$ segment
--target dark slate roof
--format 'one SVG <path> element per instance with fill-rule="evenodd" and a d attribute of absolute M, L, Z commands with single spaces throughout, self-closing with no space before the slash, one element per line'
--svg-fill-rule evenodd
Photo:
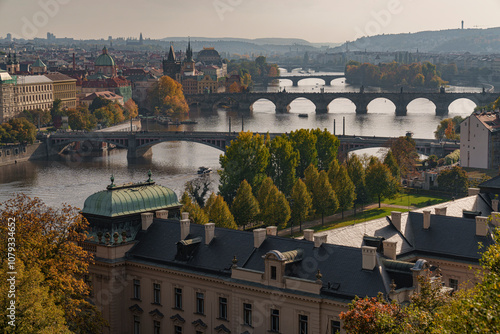
<path fill-rule="evenodd" d="M 490 192 L 498 194 L 500 193 L 500 175 L 497 176 L 485 181 L 479 185 L 480 190 L 481 188 L 481 193 L 486 192 Z"/>
<path fill-rule="evenodd" d="M 315 281 L 318 268 L 322 275 L 323 287 L 322 294 L 336 298 L 351 299 L 356 295 L 361 296 L 375 296 L 380 292 L 386 292 L 387 284 L 378 270 L 368 271 L 362 269 L 362 249 L 344 246 L 325 244 L 318 248 L 314 248 L 314 243 L 310 241 L 268 236 L 259 248 L 255 249 L 253 245 L 253 233 L 249 232 L 220 228 L 215 228 L 215 237 L 209 245 L 205 245 L 205 229 L 203 225 L 191 224 L 188 239 L 201 237 L 202 241 L 186 262 L 176 260 L 177 244 L 180 238 L 180 225 L 178 220 L 164 220 L 155 218 L 153 224 L 141 236 L 140 240 L 127 255 L 128 261 L 137 261 L 153 263 L 209 275 L 213 274 L 230 279 L 232 260 L 235 255 L 238 260 L 238 267 L 264 272 L 264 255 L 273 250 L 277 250 L 282 253 L 302 249 L 302 261 L 293 262 L 286 265 L 286 275 L 294 277 Z M 329 281 L 336 288 L 326 289 Z"/>
<path fill-rule="evenodd" d="M 412 244 L 416 253 L 435 255 L 452 259 L 477 262 L 481 257 L 482 252 L 494 242 L 490 236 L 486 237 L 476 236 L 476 224 L 475 219 L 471 219 L 437 215 L 431 215 L 431 221 L 429 230 L 423 229 L 423 214 L 415 212 L 411 212 L 406 227 L 405 234 Z M 483 248 L 479 249 L 479 243 L 482 243 Z"/>

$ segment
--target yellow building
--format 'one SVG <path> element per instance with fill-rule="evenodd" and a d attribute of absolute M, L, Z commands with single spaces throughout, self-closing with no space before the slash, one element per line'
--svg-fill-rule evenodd
<path fill-rule="evenodd" d="M 44 75 L 48 78 L 53 81 L 53 96 L 54 100 L 59 99 L 62 101 L 61 108 L 65 108 L 72 109 L 76 108 L 77 103 L 76 100 L 76 84 L 77 80 L 66 75 L 56 72 L 52 72 Z"/>
<path fill-rule="evenodd" d="M 34 110 L 38 109 L 45 110 L 49 110 L 52 106 L 54 100 L 53 97 L 53 81 L 42 75 L 32 75 L 30 76 L 12 76 L 15 81 L 14 88 L 14 110 L 15 116 L 25 110 Z"/>

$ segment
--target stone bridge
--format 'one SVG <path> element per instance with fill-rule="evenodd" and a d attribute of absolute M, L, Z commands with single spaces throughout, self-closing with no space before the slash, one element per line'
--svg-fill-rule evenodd
<path fill-rule="evenodd" d="M 185 95 L 189 105 L 198 105 L 203 109 L 207 109 L 212 110 L 222 104 L 236 106 L 243 111 L 252 111 L 253 105 L 257 100 L 266 100 L 270 101 L 274 104 L 277 113 L 287 113 L 292 102 L 300 98 L 304 98 L 314 103 L 317 113 L 327 113 L 330 103 L 336 99 L 342 98 L 352 101 L 356 107 L 356 113 L 361 114 L 365 114 L 369 112 L 368 104 L 377 99 L 386 99 L 392 102 L 395 106 L 395 112 L 397 116 L 403 116 L 407 114 L 407 107 L 409 103 L 417 99 L 426 99 L 432 102 L 436 107 L 435 111 L 438 116 L 447 115 L 450 104 L 456 100 L 461 99 L 469 99 L 477 105 L 486 105 L 496 100 L 500 94 L 496 93 L 469 93 L 413 92 L 404 93 L 382 92 L 367 93 L 355 92 L 339 92 L 309 93 L 301 92 L 295 93 L 278 92 L 280 93 L 258 92 L 253 93 L 231 93 L 209 94 L 201 94 Z"/>
<path fill-rule="evenodd" d="M 345 78 L 345 74 L 331 75 L 316 75 L 314 73 L 306 75 L 282 75 L 275 77 L 268 77 L 258 78 L 255 80 L 262 83 L 267 86 L 272 80 L 279 79 L 284 79 L 291 80 L 294 87 L 297 87 L 299 82 L 304 79 L 320 79 L 324 81 L 324 86 L 331 86 L 331 82 L 336 79 Z"/>
<path fill-rule="evenodd" d="M 237 138 L 238 132 L 201 132 L 189 131 L 191 132 L 177 131 L 151 132 L 145 131 L 141 132 L 61 132 L 48 135 L 43 138 L 46 144 L 48 156 L 60 153 L 67 146 L 76 142 L 105 143 L 112 144 L 119 148 L 128 149 L 127 158 L 139 158 L 151 154 L 151 147 L 161 142 L 174 141 L 188 141 L 203 144 L 220 150 L 224 152 L 231 141 Z M 366 148 L 387 146 L 388 142 L 393 138 L 388 137 L 346 136 L 338 136 L 340 141 L 339 156 L 344 156 L 351 151 Z M 440 143 L 435 140 L 427 139 L 415 139 L 418 152 L 425 154 L 434 154 L 441 156 L 459 148 L 459 144 L 455 143 Z M 270 133 L 270 139 L 283 134 L 281 133 Z M 267 133 L 260 133 L 264 136 Z"/>

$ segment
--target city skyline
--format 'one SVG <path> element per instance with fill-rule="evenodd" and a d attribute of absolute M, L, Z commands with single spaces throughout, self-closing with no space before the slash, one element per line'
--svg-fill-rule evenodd
<path fill-rule="evenodd" d="M 71 0 L 26 0 L 21 3 L 10 0 L 0 0 L 0 11 L 3 15 L 0 24 L 0 37 L 5 37 L 10 32 L 14 38 L 46 38 L 47 32 L 51 32 L 57 37 L 68 37 L 78 39 L 106 39 L 110 36 L 117 37 L 138 37 L 142 31 L 144 38 L 157 39 L 190 36 L 214 38 L 232 37 L 237 38 L 301 38 L 313 43 L 340 43 L 367 36 L 435 30 L 458 29 L 464 20 L 464 28 L 489 28 L 498 26 L 495 13 L 500 9 L 500 3 L 490 0 L 483 0 L 481 5 L 467 1 L 448 1 L 376 0 L 347 2 L 319 0 L 313 3 L 297 0 L 266 2 L 259 0 L 220 0 L 183 2 L 148 0 L 142 2 L 122 1 L 118 7 L 117 2 L 89 0 L 84 3 Z"/>

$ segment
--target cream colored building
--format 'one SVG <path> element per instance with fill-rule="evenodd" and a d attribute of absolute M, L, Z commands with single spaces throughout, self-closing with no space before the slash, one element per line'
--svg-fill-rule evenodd
<path fill-rule="evenodd" d="M 53 81 L 42 75 L 34 75 L 30 76 L 12 76 L 16 82 L 14 86 L 14 102 L 16 115 L 25 110 L 34 110 L 38 109 L 45 110 L 49 110 L 52 106 L 54 100 L 53 97 Z"/>
<path fill-rule="evenodd" d="M 75 109 L 77 105 L 76 96 L 76 84 L 77 80 L 66 75 L 56 72 L 52 72 L 44 75 L 48 78 L 53 81 L 53 96 L 54 100 L 59 99 L 61 100 L 61 108 Z"/>
<path fill-rule="evenodd" d="M 0 123 L 7 121 L 15 116 L 14 97 L 14 80 L 7 71 L 0 70 Z"/>

